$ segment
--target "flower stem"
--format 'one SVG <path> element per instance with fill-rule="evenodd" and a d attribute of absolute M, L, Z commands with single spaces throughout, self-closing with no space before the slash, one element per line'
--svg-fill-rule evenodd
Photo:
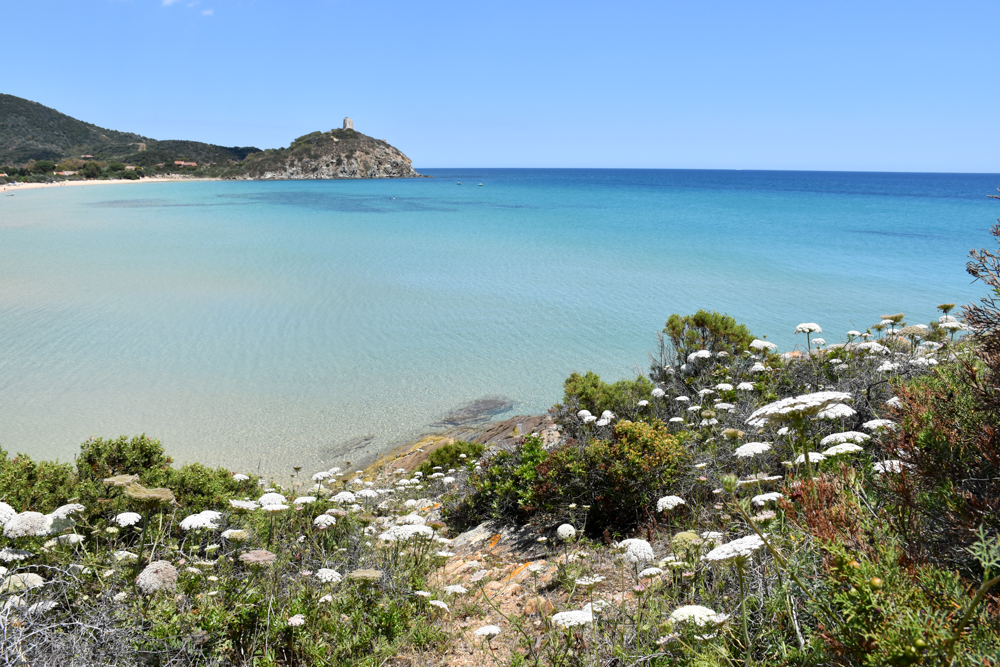
<path fill-rule="evenodd" d="M 740 605 L 741 611 L 743 636 L 746 652 L 745 667 L 750 667 L 752 659 L 751 647 L 749 638 L 747 623 L 745 584 L 742 559 L 738 559 L 736 564 L 737 566 L 741 600 Z"/>

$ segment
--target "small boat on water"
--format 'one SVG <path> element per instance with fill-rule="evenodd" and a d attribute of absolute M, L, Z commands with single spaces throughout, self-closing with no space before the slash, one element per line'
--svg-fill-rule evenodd
<path fill-rule="evenodd" d="M 478 186 L 480 186 L 480 187 L 484 185 L 481 183 L 479 183 Z"/>
<path fill-rule="evenodd" d="M 462 185 L 462 183 L 460 182 L 458 182 L 457 185 Z"/>

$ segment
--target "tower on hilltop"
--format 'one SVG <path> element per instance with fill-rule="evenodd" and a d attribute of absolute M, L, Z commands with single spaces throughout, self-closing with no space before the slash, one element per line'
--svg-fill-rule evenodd
<path fill-rule="evenodd" d="M 343 122 L 343 128 L 344 130 L 348 130 L 348 129 L 352 130 L 354 129 L 353 124 L 353 120 L 346 116 Z"/>

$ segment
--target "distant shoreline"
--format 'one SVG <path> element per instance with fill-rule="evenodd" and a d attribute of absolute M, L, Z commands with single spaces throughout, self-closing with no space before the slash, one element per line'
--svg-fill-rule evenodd
<path fill-rule="evenodd" d="M 17 185 L 7 184 L 0 186 L 0 190 L 7 192 L 14 192 L 22 190 L 63 187 L 70 186 L 102 185 L 121 184 L 159 183 L 172 182 L 184 182 L 217 181 L 223 179 L 202 177 L 197 178 L 175 177 L 146 177 L 138 180 L 117 179 L 99 180 L 79 180 L 48 183 L 22 183 Z"/>

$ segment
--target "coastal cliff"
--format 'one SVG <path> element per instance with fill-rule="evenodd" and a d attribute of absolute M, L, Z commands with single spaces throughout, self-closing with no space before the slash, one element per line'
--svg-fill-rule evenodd
<path fill-rule="evenodd" d="M 318 131 L 298 138 L 287 148 L 268 150 L 250 155 L 240 163 L 233 166 L 222 174 L 222 178 L 238 180 L 336 179 L 389 178 L 410 178 L 422 176 L 413 169 L 411 161 L 406 155 L 383 140 L 373 138 L 348 128 L 322 132 Z"/>

